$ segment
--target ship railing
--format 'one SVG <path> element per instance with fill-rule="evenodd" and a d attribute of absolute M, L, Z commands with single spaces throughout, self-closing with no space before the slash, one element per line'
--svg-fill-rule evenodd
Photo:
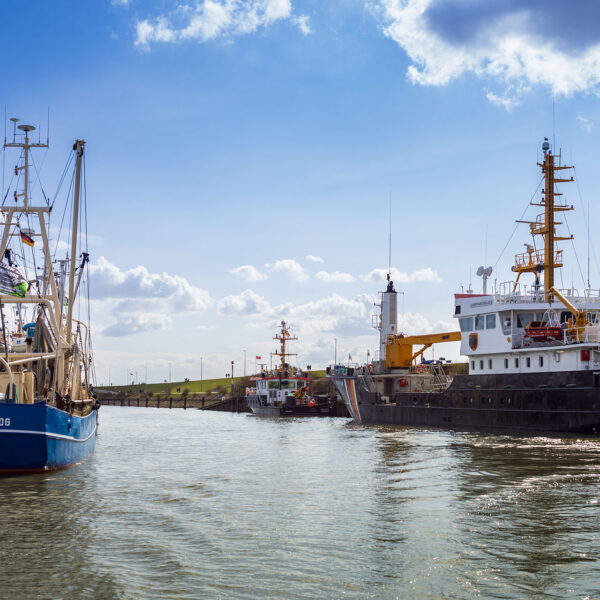
<path fill-rule="evenodd" d="M 504 293 L 501 283 L 498 287 L 499 292 L 493 294 L 493 300 L 495 304 L 521 304 L 542 303 L 546 303 L 545 292 L 543 288 L 536 289 L 533 287 L 524 286 L 513 293 Z M 567 288 L 558 290 L 561 294 L 574 303 L 583 303 L 590 300 L 600 300 L 600 289 L 587 289 L 582 296 L 576 288 Z"/>
<path fill-rule="evenodd" d="M 559 338 L 549 339 L 544 341 L 532 340 L 525 335 L 513 338 L 513 349 L 530 348 L 538 348 L 564 346 L 586 343 L 600 343 L 600 326 L 595 324 L 581 327 L 564 327 Z"/>

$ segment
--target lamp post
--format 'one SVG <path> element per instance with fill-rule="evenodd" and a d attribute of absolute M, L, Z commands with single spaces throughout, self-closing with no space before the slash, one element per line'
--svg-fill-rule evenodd
<path fill-rule="evenodd" d="M 203 389 L 203 358 L 201 355 L 200 360 L 200 371 L 201 369 L 200 378 L 200 390 L 202 393 Z"/>
<path fill-rule="evenodd" d="M 234 362 L 232 359 L 231 364 L 231 393 L 233 397 L 234 385 Z"/>

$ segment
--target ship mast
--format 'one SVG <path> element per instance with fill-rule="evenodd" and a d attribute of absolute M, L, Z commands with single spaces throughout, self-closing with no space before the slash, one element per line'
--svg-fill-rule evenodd
<path fill-rule="evenodd" d="M 534 273 L 536 278 L 536 290 L 539 289 L 539 273 L 544 272 L 544 293 L 546 301 L 551 302 L 553 298 L 552 289 L 554 285 L 554 270 L 563 266 L 562 259 L 562 250 L 555 250 L 555 242 L 573 239 L 571 237 L 561 237 L 556 235 L 556 225 L 563 224 L 555 219 L 555 213 L 573 210 L 573 206 L 555 202 L 556 197 L 563 195 L 555 190 L 555 184 L 574 181 L 572 176 L 569 180 L 555 177 L 555 171 L 573 168 L 572 166 L 562 166 L 555 164 L 555 156 L 550 150 L 550 145 L 546 137 L 542 147 L 544 155 L 544 163 L 537 163 L 541 168 L 545 184 L 541 202 L 531 202 L 531 206 L 538 206 L 544 208 L 544 212 L 536 217 L 536 221 L 516 221 L 529 224 L 531 233 L 535 240 L 536 234 L 543 238 L 543 251 L 537 249 L 533 246 L 526 244 L 527 252 L 516 256 L 512 270 L 518 274 L 513 291 L 515 291 L 521 274 L 527 272 Z"/>
<path fill-rule="evenodd" d="M 285 321 L 281 321 L 281 330 L 279 334 L 275 334 L 273 339 L 280 342 L 280 350 L 274 352 L 274 355 L 280 356 L 280 365 L 279 369 L 280 378 L 284 376 L 286 360 L 284 359 L 288 356 L 296 356 L 296 353 L 286 353 L 286 341 L 294 341 L 298 339 L 297 337 L 291 337 Z"/>
<path fill-rule="evenodd" d="M 85 141 L 83 140 L 76 140 L 73 148 L 76 152 L 75 181 L 73 208 L 73 223 L 71 245 L 71 249 L 69 279 L 69 299 L 66 324 L 67 342 L 70 345 L 72 341 L 72 317 L 74 302 L 75 272 L 76 266 L 79 207 L 81 180 L 81 167 Z"/>

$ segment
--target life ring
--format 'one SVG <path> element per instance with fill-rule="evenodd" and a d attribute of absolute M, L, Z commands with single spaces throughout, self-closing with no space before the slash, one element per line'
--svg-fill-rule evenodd
<path fill-rule="evenodd" d="M 416 369 L 417 373 L 423 373 L 427 370 L 426 369 L 425 365 L 421 364 L 419 364 Z"/>
<path fill-rule="evenodd" d="M 373 373 L 374 369 L 374 368 L 373 364 L 369 364 L 367 367 L 367 369 L 369 373 Z"/>

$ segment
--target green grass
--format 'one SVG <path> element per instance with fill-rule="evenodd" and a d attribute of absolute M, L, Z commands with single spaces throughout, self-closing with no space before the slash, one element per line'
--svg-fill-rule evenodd
<path fill-rule="evenodd" d="M 123 393 L 128 392 L 136 394 L 152 392 L 154 396 L 163 393 L 170 388 L 172 396 L 178 395 L 177 388 L 181 388 L 179 394 L 185 389 L 188 389 L 190 394 L 208 393 L 220 385 L 229 391 L 231 386 L 231 378 L 219 378 L 221 379 L 197 380 L 186 382 L 181 381 L 169 383 L 157 383 L 121 386 L 100 386 L 96 388 L 99 391 L 104 391 L 119 392 Z M 312 378 L 325 377 L 325 370 L 311 371 Z M 234 377 L 234 383 L 237 384 L 243 378 L 241 377 Z"/>

